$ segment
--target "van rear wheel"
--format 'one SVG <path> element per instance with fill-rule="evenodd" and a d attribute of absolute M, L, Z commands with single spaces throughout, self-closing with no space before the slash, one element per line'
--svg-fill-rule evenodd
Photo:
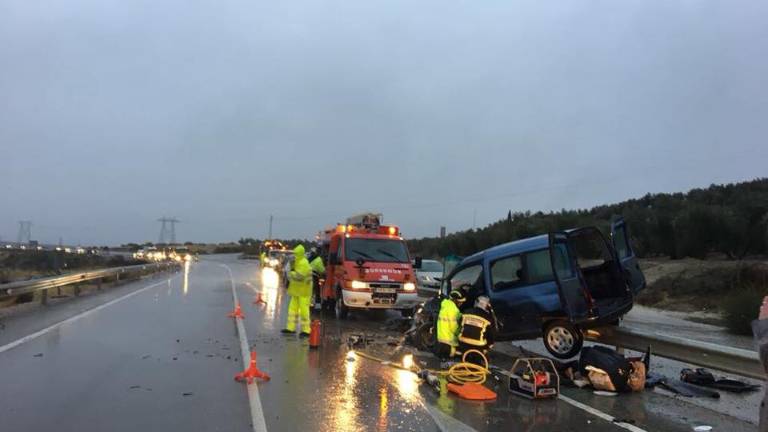
<path fill-rule="evenodd" d="M 545 327 L 543 337 L 543 341 L 546 349 L 555 357 L 561 359 L 568 359 L 573 357 L 579 353 L 583 345 L 583 336 L 580 330 L 568 321 L 560 320 L 548 323 Z"/>

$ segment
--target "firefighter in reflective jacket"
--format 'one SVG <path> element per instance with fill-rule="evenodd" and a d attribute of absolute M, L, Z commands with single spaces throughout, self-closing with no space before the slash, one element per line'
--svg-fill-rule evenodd
<path fill-rule="evenodd" d="M 464 303 L 465 295 L 462 290 L 455 290 L 450 293 L 449 298 L 442 300 L 437 320 L 437 334 L 436 355 L 442 359 L 446 359 L 452 357 L 456 354 L 456 349 L 459 344 L 458 341 L 459 328 L 462 316 L 459 307 Z"/>
<path fill-rule="evenodd" d="M 487 296 L 480 296 L 476 299 L 474 307 L 467 310 L 462 314 L 460 332 L 458 337 L 459 345 L 459 350 L 463 353 L 472 349 L 477 350 L 485 354 L 494 343 L 497 327 L 496 319 Z M 467 361 L 480 364 L 482 360 L 476 354 L 474 358 L 471 354 L 467 357 Z"/>
<path fill-rule="evenodd" d="M 309 258 L 310 266 L 312 270 L 312 280 L 313 290 L 312 288 L 313 301 L 320 301 L 320 281 L 325 275 L 325 267 L 323 263 L 322 257 L 318 254 L 314 247 L 311 251 L 311 254 Z"/>
<path fill-rule="evenodd" d="M 300 321 L 301 330 L 300 337 L 309 337 L 310 333 L 310 306 L 312 291 L 312 269 L 305 255 L 305 248 L 300 244 L 293 250 L 295 258 L 288 276 L 289 281 L 288 286 L 288 294 L 290 298 L 288 309 L 288 317 L 286 325 L 282 332 L 288 334 L 294 334 L 296 331 L 296 320 Z"/>

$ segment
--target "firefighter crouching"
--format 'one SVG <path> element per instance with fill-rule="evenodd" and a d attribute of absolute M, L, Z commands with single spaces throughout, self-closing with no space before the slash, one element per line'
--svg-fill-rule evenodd
<path fill-rule="evenodd" d="M 444 360 L 454 356 L 459 343 L 458 338 L 462 313 L 458 310 L 465 300 L 465 294 L 460 290 L 455 290 L 450 293 L 449 298 L 443 299 L 441 303 L 437 321 L 437 334 L 436 355 L 440 358 Z"/>
<path fill-rule="evenodd" d="M 293 250 L 295 259 L 291 265 L 291 269 L 288 275 L 288 294 L 290 298 L 288 310 L 288 318 L 285 329 L 281 333 L 292 334 L 296 333 L 296 321 L 299 320 L 301 328 L 301 337 L 309 337 L 310 333 L 310 306 L 312 291 L 312 270 L 308 261 L 305 255 L 305 248 L 301 245 L 299 245 Z"/>
<path fill-rule="evenodd" d="M 476 300 L 474 306 L 463 313 L 461 317 L 461 322 L 458 340 L 459 351 L 463 353 L 473 349 L 481 352 L 485 355 L 494 343 L 497 327 L 497 323 L 488 296 L 479 296 Z M 483 364 L 483 360 L 475 353 L 471 353 L 467 356 L 466 361 L 477 364 Z"/>

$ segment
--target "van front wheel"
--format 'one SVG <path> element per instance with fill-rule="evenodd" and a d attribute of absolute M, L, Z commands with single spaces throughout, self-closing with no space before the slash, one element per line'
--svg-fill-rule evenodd
<path fill-rule="evenodd" d="M 580 330 L 568 321 L 560 320 L 548 323 L 545 327 L 543 337 L 543 341 L 546 349 L 555 357 L 561 359 L 568 359 L 577 355 L 580 351 L 583 345 L 583 336 Z"/>

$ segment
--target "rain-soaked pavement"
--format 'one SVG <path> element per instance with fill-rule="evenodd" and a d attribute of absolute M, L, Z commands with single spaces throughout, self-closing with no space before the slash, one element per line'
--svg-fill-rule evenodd
<path fill-rule="evenodd" d="M 563 400 L 533 401 L 509 395 L 503 384 L 495 388 L 499 396 L 495 402 L 467 402 L 420 385 L 414 374 L 360 357 L 348 361 L 347 336 L 366 332 L 381 341 L 369 349 L 381 357 L 401 358 L 395 347 L 385 343 L 398 338 L 398 332 L 386 329 L 385 321 L 398 315 L 390 313 L 362 313 L 342 322 L 313 310 L 313 318 L 323 319 L 323 340 L 319 350 L 309 350 L 307 340 L 281 335 L 288 302 L 283 290 L 271 284 L 262 287 L 259 269 L 253 262 L 238 260 L 233 256 L 215 256 L 202 259 L 176 275 L 162 275 L 78 301 L 92 307 L 101 299 L 114 302 L 46 332 L 45 328 L 83 311 L 70 306 L 42 308 L 7 318 L 0 337 L 0 431 L 55 430 L 61 431 L 120 430 L 253 430 L 251 410 L 257 410 L 268 430 L 485 431 L 495 430 L 540 431 L 689 431 L 702 423 L 729 432 L 757 430 L 752 424 L 691 405 L 685 401 L 652 392 L 604 398 L 583 390 L 563 388 Z M 232 377 L 242 369 L 239 336 L 232 319 L 225 317 L 233 308 L 232 283 L 243 306 L 245 331 L 250 348 L 258 353 L 258 366 L 273 378 L 257 384 L 260 404 L 250 406 L 245 385 L 234 382 Z M 490 359 L 495 365 L 510 366 L 515 349 L 510 345 Z M 256 290 L 263 290 L 266 305 L 251 305 Z M 417 353 L 416 362 L 435 364 L 431 356 Z M 14 341 L 39 331 L 39 335 L 19 343 Z"/>

